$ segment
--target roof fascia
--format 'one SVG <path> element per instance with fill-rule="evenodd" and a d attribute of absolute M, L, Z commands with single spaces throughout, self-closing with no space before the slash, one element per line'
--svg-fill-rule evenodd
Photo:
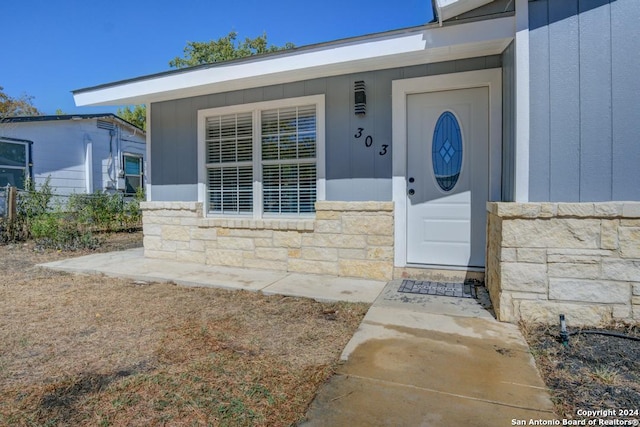
<path fill-rule="evenodd" d="M 383 34 L 362 39 L 351 40 L 304 50 L 254 58 L 246 61 L 217 64 L 213 67 L 197 68 L 179 73 L 158 74 L 124 82 L 105 85 L 74 92 L 74 98 L 77 106 L 100 105 L 117 105 L 149 103 L 236 90 L 352 73 L 453 60 L 501 53 L 515 36 L 515 17 L 511 14 L 490 19 L 445 26 L 429 25 L 398 33 Z"/>
<path fill-rule="evenodd" d="M 495 0 L 433 0 L 437 14 L 437 18 L 441 26 L 444 21 L 463 14 L 486 4 L 490 3 Z"/>
<path fill-rule="evenodd" d="M 112 113 L 96 114 L 88 114 L 53 115 L 27 116 L 21 116 L 7 117 L 0 120 L 0 123 L 22 123 L 45 122 L 75 121 L 82 120 L 103 119 L 116 121 L 125 126 L 127 126 L 144 134 L 145 131 L 139 127 Z"/>
<path fill-rule="evenodd" d="M 16 138 L 0 136 L 0 141 L 10 142 L 14 142 L 23 143 L 33 144 L 33 141 L 29 140 Z"/>

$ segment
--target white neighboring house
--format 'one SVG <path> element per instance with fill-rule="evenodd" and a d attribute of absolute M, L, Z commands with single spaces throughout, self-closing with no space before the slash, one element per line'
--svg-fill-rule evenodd
<path fill-rule="evenodd" d="M 106 114 L 87 114 L 44 116 L 25 116 L 4 118 L 0 124 L 0 188 L 9 184 L 23 189 L 25 176 L 31 176 L 37 185 L 41 185 L 49 176 L 51 185 L 57 195 L 67 195 L 75 193 L 93 193 L 97 191 L 116 191 L 133 195 L 139 187 L 144 187 L 146 136 L 142 129 L 110 113 Z"/>

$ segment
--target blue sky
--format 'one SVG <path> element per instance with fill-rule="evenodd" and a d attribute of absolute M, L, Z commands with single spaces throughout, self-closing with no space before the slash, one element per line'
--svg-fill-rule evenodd
<path fill-rule="evenodd" d="M 18 97 L 25 93 L 35 97 L 34 104 L 46 114 L 54 114 L 57 108 L 67 113 L 115 112 L 115 108 L 95 107 L 75 107 L 71 91 L 77 89 L 169 70 L 168 62 L 176 56 L 181 56 L 187 41 L 206 41 L 224 36 L 232 30 L 238 32 L 240 38 L 257 36 L 266 31 L 270 44 L 281 45 L 289 41 L 299 46 L 424 24 L 431 19 L 431 0 L 323 0 L 314 2 L 285 0 L 280 1 L 154 0 L 112 0 L 108 1 L 82 0 L 1 0 L 0 7 L 3 27 L 2 62 L 0 69 L 0 85 L 9 96 Z"/>

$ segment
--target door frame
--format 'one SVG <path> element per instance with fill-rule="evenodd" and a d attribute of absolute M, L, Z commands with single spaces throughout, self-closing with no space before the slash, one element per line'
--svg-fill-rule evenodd
<path fill-rule="evenodd" d="M 397 80 L 392 81 L 392 145 L 393 149 L 392 168 L 392 199 L 394 203 L 394 267 L 401 267 L 413 266 L 407 264 L 407 189 L 406 175 L 407 165 L 407 96 L 413 94 L 482 87 L 488 87 L 489 95 L 488 113 L 489 117 L 489 197 L 489 201 L 501 201 L 502 151 L 502 68 L 490 69 L 464 72 Z"/>

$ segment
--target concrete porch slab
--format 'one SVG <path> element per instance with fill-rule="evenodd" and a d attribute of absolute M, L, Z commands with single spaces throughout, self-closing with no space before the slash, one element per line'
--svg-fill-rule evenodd
<path fill-rule="evenodd" d="M 187 262 L 145 258 L 142 247 L 123 251 L 95 254 L 47 263 L 39 266 L 56 270 L 85 274 L 103 274 L 107 276 L 129 278 L 133 280 L 165 282 L 171 282 L 184 286 L 196 286 L 261 291 L 266 294 L 277 294 L 316 299 L 322 301 L 343 301 L 372 303 L 387 283 L 380 281 L 322 275 L 284 272 L 280 271 L 206 265 Z"/>
<path fill-rule="evenodd" d="M 441 314 L 445 314 L 466 317 L 473 317 L 491 319 L 495 318 L 487 308 L 490 306 L 489 296 L 484 294 L 478 295 L 478 299 L 464 298 L 456 298 L 397 292 L 402 283 L 402 279 L 397 279 L 389 282 L 376 299 L 375 303 L 376 307 L 393 307 L 406 310 L 424 313 Z"/>
<path fill-rule="evenodd" d="M 281 294 L 311 298 L 321 301 L 372 302 L 377 298 L 385 284 L 384 282 L 373 280 L 297 273 L 290 273 L 262 290 L 266 294 Z"/>

